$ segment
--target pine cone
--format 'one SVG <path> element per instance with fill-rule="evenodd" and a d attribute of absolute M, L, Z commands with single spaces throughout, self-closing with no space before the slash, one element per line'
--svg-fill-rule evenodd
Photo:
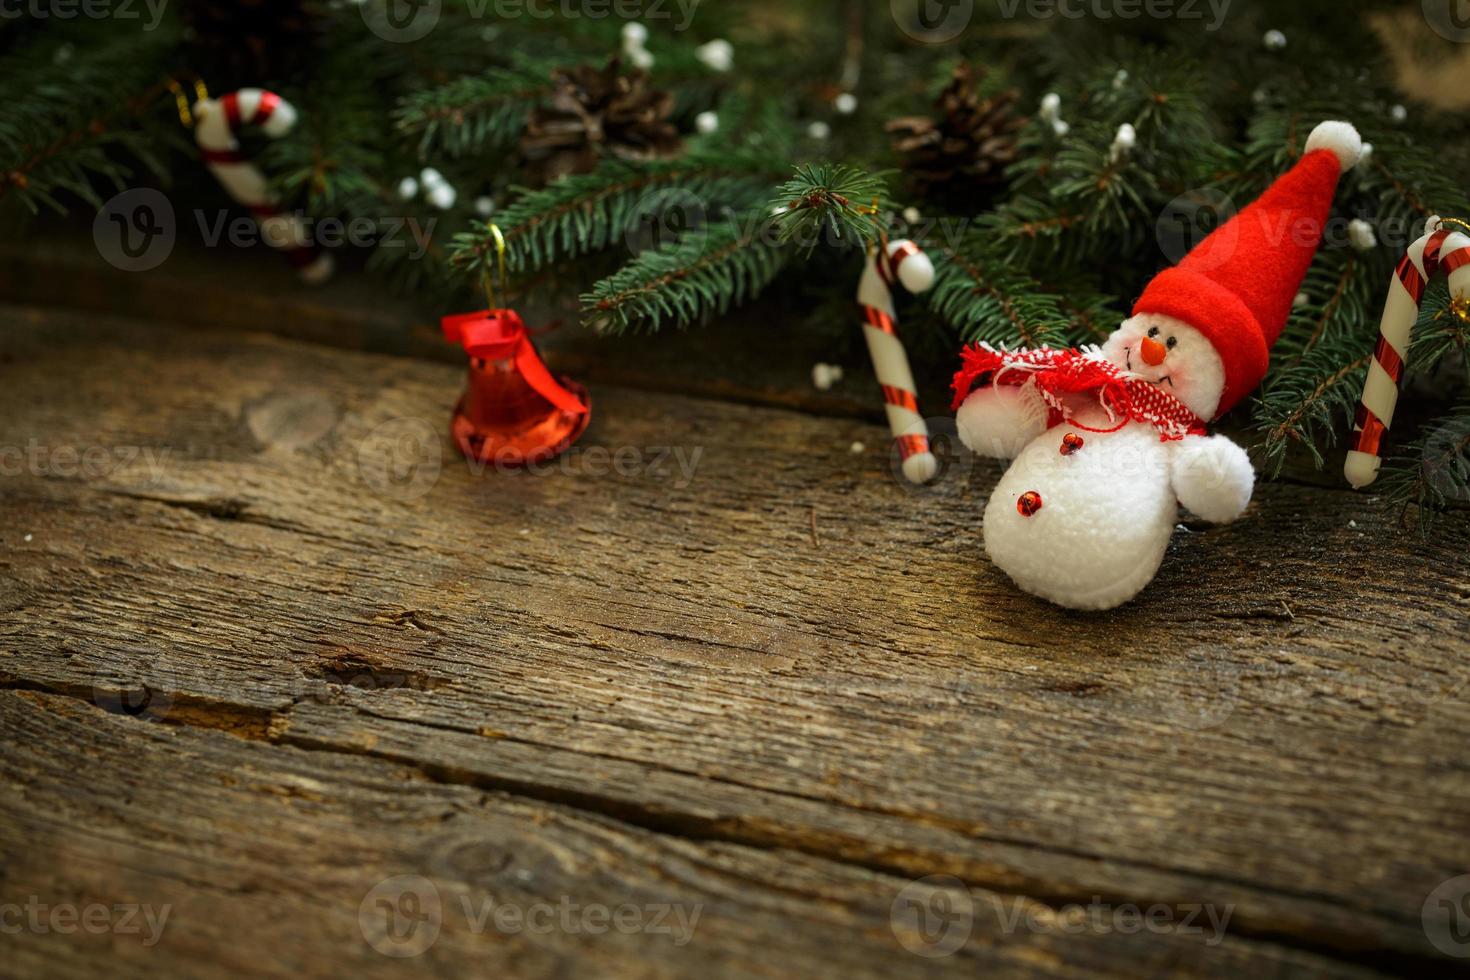
<path fill-rule="evenodd" d="M 917 116 L 892 119 L 886 126 L 894 149 L 903 157 L 903 168 L 920 195 L 927 199 L 974 206 L 987 202 L 1002 185 L 1004 168 L 1016 159 L 1018 152 L 1017 135 L 1028 120 L 1013 113 L 1020 94 L 1012 89 L 982 100 L 974 92 L 977 74 L 969 64 L 961 64 L 955 70 L 952 80 L 935 101 L 938 119 Z"/>
<path fill-rule="evenodd" d="M 646 160 L 677 155 L 683 143 L 669 118 L 674 105 L 670 93 L 647 88 L 647 73 L 639 69 L 620 75 L 621 61 L 615 57 L 601 70 L 587 65 L 553 72 L 556 91 L 549 104 L 531 112 L 521 140 L 521 150 L 532 169 L 547 181 L 568 173 L 589 172 L 603 155 L 610 154 L 623 159 Z"/>

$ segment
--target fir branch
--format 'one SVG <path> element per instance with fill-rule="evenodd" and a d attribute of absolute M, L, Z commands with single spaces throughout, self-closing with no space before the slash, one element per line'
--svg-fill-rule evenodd
<path fill-rule="evenodd" d="M 769 205 L 782 241 L 794 241 L 808 254 L 819 244 L 834 246 L 864 246 L 876 240 L 884 231 L 881 215 L 888 207 L 885 173 L 870 173 L 843 165 L 804 165 L 797 168 L 794 176 L 779 187 Z"/>
<path fill-rule="evenodd" d="M 1418 514 L 1421 533 L 1428 530 L 1439 513 L 1453 506 L 1464 506 L 1470 502 L 1470 403 L 1459 405 L 1449 414 L 1430 423 L 1424 435 L 1384 462 L 1379 484 L 1389 501 L 1401 508 L 1401 522 L 1407 523 L 1408 512 L 1413 508 Z"/>
<path fill-rule="evenodd" d="M 1335 445 L 1338 433 L 1346 428 L 1358 402 L 1371 353 L 1364 354 L 1344 365 L 1337 351 L 1319 347 L 1305 354 L 1299 363 L 1280 372 L 1268 382 L 1257 402 L 1254 419 L 1257 428 L 1264 432 L 1262 451 L 1268 471 L 1278 474 L 1292 442 L 1305 445 L 1319 469 L 1324 463 L 1323 448 Z"/>
<path fill-rule="evenodd" d="M 100 179 L 120 189 L 133 171 L 118 157 L 121 150 L 161 177 L 166 172 L 153 148 L 168 141 L 145 130 L 142 120 L 169 92 L 150 62 L 175 41 L 171 30 L 161 29 L 143 37 L 124 35 L 84 47 L 65 42 L 39 42 L 7 54 L 0 78 L 0 98 L 8 108 L 0 122 L 0 199 L 12 192 L 32 214 L 43 206 L 62 214 L 67 209 L 59 194 L 69 192 L 97 206 L 102 202 L 92 185 Z"/>
<path fill-rule="evenodd" d="M 1091 324 L 1108 316 L 1107 302 L 1084 286 L 1071 301 L 1048 292 L 1007 257 L 1003 249 L 996 246 L 982 230 L 966 236 L 957 247 L 931 244 L 926 248 L 936 268 L 935 284 L 924 296 L 931 309 L 955 328 L 964 342 L 984 341 L 995 345 L 1032 347 L 1066 345 L 1084 322 Z M 1092 339 L 1096 339 L 1095 327 L 1091 327 Z"/>
<path fill-rule="evenodd" d="M 507 266 L 515 272 L 531 272 L 559 259 L 576 257 L 607 247 L 620 237 L 636 232 L 645 219 L 660 223 L 677 219 L 688 228 L 716 209 L 748 207 L 768 193 L 769 161 L 755 155 L 724 154 L 639 165 L 617 160 L 607 161 L 592 173 L 566 177 L 541 190 L 526 192 L 498 215 L 494 221 L 505 241 Z M 455 236 L 452 261 L 456 267 L 478 274 L 497 265 L 496 240 L 490 223 L 477 222 L 471 231 Z"/>
<path fill-rule="evenodd" d="M 519 68 L 492 68 L 478 75 L 460 78 L 437 87 L 414 92 L 401 99 L 394 113 L 394 125 L 399 133 L 417 141 L 417 154 L 421 160 L 429 160 L 440 154 L 455 158 L 510 146 L 518 140 L 532 105 L 553 91 L 546 80 L 548 72 Z"/>
<path fill-rule="evenodd" d="M 601 332 L 620 333 L 633 328 L 658 329 L 667 322 L 682 327 L 705 320 L 753 297 L 772 281 L 786 262 L 788 250 L 774 239 L 760 212 L 751 212 L 716 223 L 667 249 L 646 251 L 581 297 L 584 321 Z"/>

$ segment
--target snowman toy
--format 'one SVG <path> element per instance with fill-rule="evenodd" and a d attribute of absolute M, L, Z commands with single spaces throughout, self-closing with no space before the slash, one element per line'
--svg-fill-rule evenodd
<path fill-rule="evenodd" d="M 999 350 L 982 344 L 965 349 L 954 386 L 960 440 L 975 453 L 1012 461 L 987 503 L 982 523 L 989 558 L 1022 589 L 1062 606 L 1082 610 L 1109 610 L 1133 598 L 1155 577 L 1178 519 L 1179 505 L 1210 523 L 1230 523 L 1243 513 L 1251 498 L 1255 475 L 1245 451 L 1224 436 L 1208 435 L 1205 427 L 1250 394 L 1266 374 L 1270 348 L 1281 332 L 1322 237 L 1339 177 L 1362 157 L 1362 141 L 1354 127 L 1344 122 L 1323 122 L 1311 133 L 1302 158 L 1255 202 L 1216 229 L 1177 264 L 1156 275 L 1121 326 L 1101 346 L 1075 350 Z"/>

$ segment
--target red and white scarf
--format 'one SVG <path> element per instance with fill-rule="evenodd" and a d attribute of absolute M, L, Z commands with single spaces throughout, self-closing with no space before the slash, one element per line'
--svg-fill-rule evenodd
<path fill-rule="evenodd" d="M 1049 409 L 1049 427 L 1063 422 L 1089 432 L 1114 432 L 1131 422 L 1147 422 L 1159 432 L 1161 442 L 1179 440 L 1188 435 L 1206 435 L 1205 423 L 1171 394 L 1104 359 L 1097 348 L 1058 350 L 1047 347 L 1039 349 L 998 350 L 987 344 L 974 344 L 961 351 L 962 364 L 953 381 L 955 396 L 952 408 L 957 410 L 974 388 L 995 384 L 1034 385 Z M 1067 396 L 1094 393 L 1111 426 L 1099 429 L 1082 423 L 1075 418 L 1076 398 L 1069 405 Z"/>

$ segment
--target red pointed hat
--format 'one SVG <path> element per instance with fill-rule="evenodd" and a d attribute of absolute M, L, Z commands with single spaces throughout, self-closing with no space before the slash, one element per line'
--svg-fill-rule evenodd
<path fill-rule="evenodd" d="M 1283 330 L 1295 298 L 1320 243 L 1340 175 L 1361 159 L 1363 144 L 1355 128 L 1348 123 L 1331 121 L 1320 123 L 1308 138 L 1304 156 L 1257 200 L 1210 234 L 1175 266 L 1156 275 L 1133 308 L 1133 315 L 1148 313 L 1168 315 L 1195 327 L 1209 339 L 1224 363 L 1225 382 L 1217 417 L 1224 414 L 1257 387 L 1268 369 L 1269 350 Z"/>

